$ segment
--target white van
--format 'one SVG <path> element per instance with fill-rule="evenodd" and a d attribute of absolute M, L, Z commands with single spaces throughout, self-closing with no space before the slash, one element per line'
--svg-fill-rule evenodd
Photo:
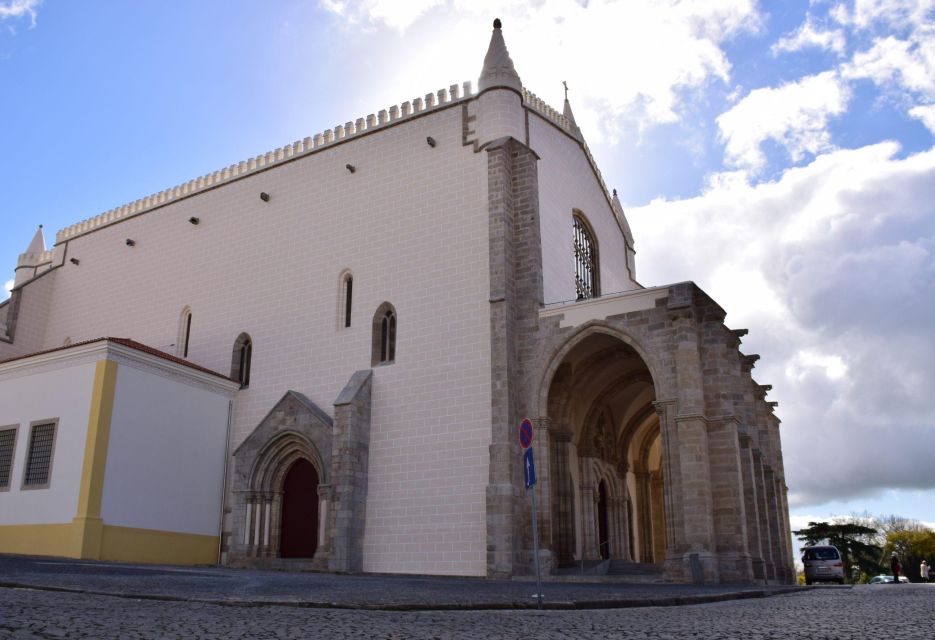
<path fill-rule="evenodd" d="M 828 545 L 820 546 L 816 545 L 802 548 L 802 557 L 805 573 L 805 583 L 810 586 L 813 582 L 833 581 L 843 585 L 845 576 L 843 562 L 839 551 L 836 547 Z"/>

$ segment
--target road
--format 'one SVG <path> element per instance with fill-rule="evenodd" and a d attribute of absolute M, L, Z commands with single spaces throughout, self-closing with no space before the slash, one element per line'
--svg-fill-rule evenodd
<path fill-rule="evenodd" d="M 912 584 L 822 588 L 761 598 L 685 606 L 571 611 L 378 611 L 310 608 L 298 606 L 237 606 L 130 598 L 16 588 L 0 588 L 0 639 L 66 638 L 141 639 L 188 638 L 216 639 L 239 638 L 371 638 L 384 639 L 423 638 L 514 638 L 533 639 L 604 638 L 807 639 L 821 640 L 889 637 L 929 640 L 935 636 L 935 585 Z"/>

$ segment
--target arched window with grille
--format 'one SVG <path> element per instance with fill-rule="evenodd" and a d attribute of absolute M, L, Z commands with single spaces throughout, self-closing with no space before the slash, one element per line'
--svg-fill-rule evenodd
<path fill-rule="evenodd" d="M 395 308 L 388 302 L 384 302 L 377 310 L 374 316 L 372 330 L 373 337 L 372 344 L 372 365 L 391 364 L 395 361 L 397 318 Z"/>
<path fill-rule="evenodd" d="M 230 377 L 240 383 L 242 388 L 250 385 L 250 374 L 252 354 L 252 341 L 248 333 L 241 333 L 235 341 L 232 356 L 231 372 Z"/>
<path fill-rule="evenodd" d="M 598 248 L 595 235 L 581 212 L 575 211 L 573 218 L 576 298 L 579 300 L 600 297 Z"/>

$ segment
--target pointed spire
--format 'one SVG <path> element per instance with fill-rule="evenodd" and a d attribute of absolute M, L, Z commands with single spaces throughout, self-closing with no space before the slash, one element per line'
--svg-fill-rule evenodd
<path fill-rule="evenodd" d="M 493 25 L 493 31 L 479 81 L 479 92 L 494 87 L 507 87 L 522 92 L 522 84 L 507 50 L 501 31 L 501 23 L 499 19 L 495 19 Z"/>
<path fill-rule="evenodd" d="M 35 234 L 26 251 L 27 254 L 38 254 L 46 251 L 46 246 L 44 238 L 43 229 L 42 225 L 40 224 Z"/>
<path fill-rule="evenodd" d="M 582 138 L 581 132 L 576 122 L 568 97 L 568 86 L 566 81 L 563 81 L 565 92 L 565 96 L 563 110 L 563 115 L 568 122 L 574 135 L 580 139 Z"/>

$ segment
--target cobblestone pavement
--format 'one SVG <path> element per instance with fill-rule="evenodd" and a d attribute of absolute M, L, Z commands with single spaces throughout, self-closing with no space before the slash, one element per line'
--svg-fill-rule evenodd
<path fill-rule="evenodd" d="M 0 587 L 0 639 L 95 638 L 107 639 L 220 638 L 372 638 L 397 640 L 407 638 L 480 638 L 501 639 L 608 638 L 803 639 L 826 640 L 889 637 L 929 640 L 934 637 L 935 585 L 864 585 L 851 588 L 825 588 L 761 598 L 689 606 L 577 611 L 380 611 L 305 608 L 293 606 L 235 606 L 122 598 L 109 596 Z"/>
<path fill-rule="evenodd" d="M 303 604 L 336 607 L 409 608 L 460 608 L 533 607 L 535 587 L 533 582 L 474 578 L 409 576 L 351 575 L 243 570 L 215 567 L 180 567 L 92 562 L 36 557 L 0 556 L 0 586 L 23 586 L 78 591 L 101 595 L 107 594 L 230 603 Z M 679 604 L 719 598 L 756 597 L 789 589 L 744 585 L 696 585 L 652 583 L 587 582 L 577 583 L 548 582 L 542 585 L 546 606 L 558 607 L 664 604 Z"/>

